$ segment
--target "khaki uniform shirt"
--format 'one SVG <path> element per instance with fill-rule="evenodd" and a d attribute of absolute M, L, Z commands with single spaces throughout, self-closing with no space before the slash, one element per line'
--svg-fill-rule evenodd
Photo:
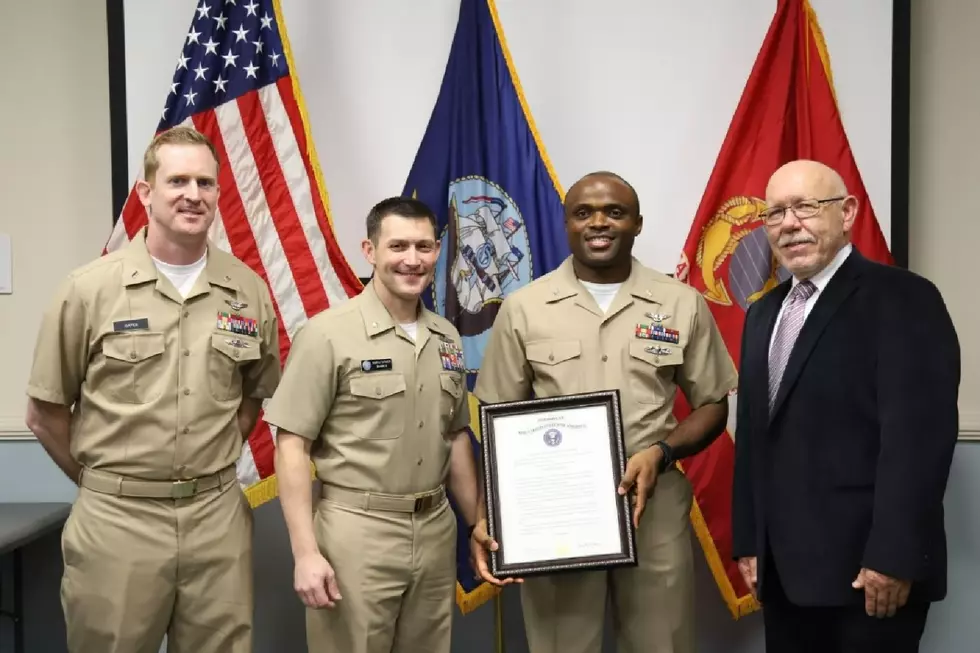
<path fill-rule="evenodd" d="M 356 297 L 311 319 L 294 339 L 281 384 L 264 414 L 269 423 L 313 441 L 312 454 L 318 478 L 329 484 L 362 491 L 402 495 L 431 491 L 445 482 L 449 469 L 450 436 L 469 424 L 468 398 L 461 356 L 454 360 L 451 353 L 462 350 L 460 334 L 447 320 L 424 308 L 419 313 L 416 343 L 393 320 L 376 293 L 372 282 Z"/>
<path fill-rule="evenodd" d="M 72 272 L 43 316 L 27 392 L 35 399 L 74 407 L 71 434 L 71 454 L 82 466 L 127 476 L 155 480 L 187 479 L 211 474 L 237 462 L 244 441 L 236 417 L 243 396 L 260 399 L 272 396 L 280 376 L 278 322 L 266 285 L 259 276 L 234 257 L 209 244 L 206 266 L 185 300 L 157 268 L 146 249 L 145 230 L 125 247 Z"/>
<path fill-rule="evenodd" d="M 666 437 L 677 424 L 672 410 L 677 387 L 681 388 L 693 409 L 722 399 L 737 386 L 736 370 L 704 298 L 693 288 L 646 267 L 634 259 L 631 273 L 604 315 L 587 289 L 576 278 L 570 256 L 558 269 L 534 281 L 506 298 L 494 323 L 474 392 L 479 401 L 490 403 L 527 399 L 532 396 L 547 397 L 610 389 L 620 389 L 626 452 L 630 456 Z M 652 325 L 676 332 L 677 343 L 649 338 Z"/>

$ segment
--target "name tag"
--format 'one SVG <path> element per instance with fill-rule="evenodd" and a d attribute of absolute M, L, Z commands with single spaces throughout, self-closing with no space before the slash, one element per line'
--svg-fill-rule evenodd
<path fill-rule="evenodd" d="M 392 359 L 388 358 L 389 359 L 367 359 L 361 361 L 361 371 L 368 372 L 392 370 L 393 366 Z"/>
<path fill-rule="evenodd" d="M 148 318 L 138 318 L 136 319 L 116 321 L 113 324 L 113 332 L 122 332 L 145 329 L 148 329 Z"/>

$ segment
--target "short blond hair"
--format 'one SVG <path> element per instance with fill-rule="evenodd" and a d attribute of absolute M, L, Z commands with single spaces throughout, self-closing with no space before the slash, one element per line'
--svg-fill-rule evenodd
<path fill-rule="evenodd" d="M 216 148 L 206 136 L 190 127 L 182 126 L 176 126 L 160 133 L 154 137 L 144 154 L 143 162 L 144 178 L 148 183 L 152 183 L 159 166 L 157 153 L 163 145 L 194 145 L 207 146 L 220 168 L 220 161 Z"/>

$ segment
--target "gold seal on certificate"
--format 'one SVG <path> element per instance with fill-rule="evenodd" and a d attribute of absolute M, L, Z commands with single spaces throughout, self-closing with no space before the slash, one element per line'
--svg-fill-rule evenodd
<path fill-rule="evenodd" d="M 635 565 L 636 551 L 629 497 L 617 494 L 626 463 L 619 390 L 609 390 L 582 394 L 480 405 L 480 414 L 488 533 L 500 546 L 490 555 L 491 573 L 500 578 Z"/>

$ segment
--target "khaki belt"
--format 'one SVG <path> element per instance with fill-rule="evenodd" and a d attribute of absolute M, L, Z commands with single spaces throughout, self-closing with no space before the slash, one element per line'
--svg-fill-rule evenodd
<path fill-rule="evenodd" d="M 440 505 L 445 498 L 445 491 L 442 486 L 431 492 L 414 495 L 401 495 L 381 494 L 347 489 L 330 485 L 322 484 L 321 496 L 327 500 L 366 510 L 413 513 L 423 512 Z"/>
<path fill-rule="evenodd" d="M 236 466 L 232 465 L 216 473 L 207 476 L 183 480 L 165 481 L 138 479 L 86 468 L 82 470 L 79 486 L 101 493 L 127 497 L 144 498 L 183 499 L 192 497 L 202 492 L 220 487 L 222 488 L 237 481 Z"/>

